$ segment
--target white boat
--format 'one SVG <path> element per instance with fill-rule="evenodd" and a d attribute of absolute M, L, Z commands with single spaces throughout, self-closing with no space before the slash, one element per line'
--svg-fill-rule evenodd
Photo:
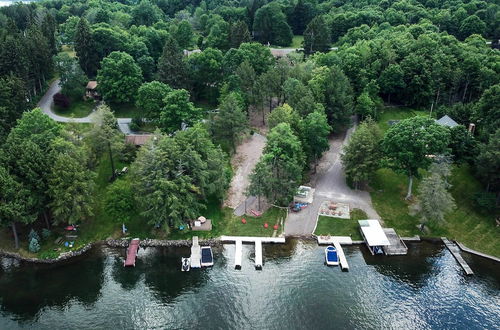
<path fill-rule="evenodd" d="M 189 271 L 191 267 L 190 262 L 190 258 L 186 258 L 182 257 L 181 270 L 182 271 Z"/>
<path fill-rule="evenodd" d="M 330 245 L 331 246 L 326 247 L 325 250 L 325 263 L 329 266 L 335 266 L 339 265 L 339 260 L 336 248 L 335 247 Z"/>
<path fill-rule="evenodd" d="M 204 267 L 208 267 L 213 266 L 214 262 L 213 261 L 213 255 L 212 250 L 210 246 L 203 246 L 205 247 L 201 247 L 201 266 Z"/>

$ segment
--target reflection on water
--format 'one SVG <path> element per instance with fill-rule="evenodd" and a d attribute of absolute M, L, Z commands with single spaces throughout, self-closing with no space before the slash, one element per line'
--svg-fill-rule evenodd
<path fill-rule="evenodd" d="M 255 271 L 253 263 L 253 245 L 244 245 L 242 270 L 234 270 L 234 244 L 214 249 L 215 265 L 210 269 L 196 270 L 186 273 L 180 271 L 180 257 L 189 255 L 189 248 L 140 249 L 136 268 L 123 268 L 124 249 L 97 248 L 80 260 L 59 266 L 37 266 L 20 264 L 3 258 L 0 273 L 0 329 L 7 329 L 19 327 L 35 328 L 194 328 L 198 327 L 230 329 L 241 328 L 292 329 L 315 328 L 461 328 L 465 329 L 494 328 L 500 323 L 500 269 L 498 265 L 483 259 L 466 256 L 476 274 L 472 277 L 465 277 L 453 258 L 442 246 L 425 243 L 409 245 L 409 255 L 404 257 L 388 257 L 372 256 L 364 247 L 354 246 L 345 249 L 351 272 L 341 272 L 338 267 L 330 268 L 323 265 L 323 248 L 304 241 L 293 240 L 284 245 L 264 245 L 265 264 L 262 271 Z"/>

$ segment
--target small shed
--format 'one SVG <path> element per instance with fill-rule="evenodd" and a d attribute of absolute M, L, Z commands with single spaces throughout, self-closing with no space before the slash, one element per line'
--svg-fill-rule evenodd
<path fill-rule="evenodd" d="M 88 98 L 98 99 L 99 98 L 99 94 L 97 92 L 97 81 L 89 81 L 86 87 L 86 92 L 85 96 Z"/>
<path fill-rule="evenodd" d="M 385 246 L 389 246 L 390 244 L 389 240 L 386 235 L 378 220 L 358 220 L 359 226 L 360 224 L 361 233 L 366 243 L 368 248 L 372 254 L 384 254 L 383 247 Z"/>
<path fill-rule="evenodd" d="M 293 200 L 297 203 L 304 203 L 311 204 L 313 201 L 313 197 L 315 189 L 305 186 L 300 186 L 297 191 L 295 195 Z"/>
<path fill-rule="evenodd" d="M 443 117 L 438 120 L 436 120 L 436 123 L 442 126 L 446 126 L 452 128 L 457 126 L 460 125 L 456 122 L 450 117 L 448 115 L 444 115 Z"/>
<path fill-rule="evenodd" d="M 151 134 L 135 134 L 137 135 L 132 134 L 130 135 L 125 136 L 125 142 L 136 146 L 141 146 L 145 144 L 150 139 L 155 135 Z"/>

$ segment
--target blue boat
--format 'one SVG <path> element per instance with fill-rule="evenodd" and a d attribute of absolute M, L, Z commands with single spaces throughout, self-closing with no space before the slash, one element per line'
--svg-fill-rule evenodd
<path fill-rule="evenodd" d="M 335 266 L 339 265 L 339 260 L 336 248 L 333 246 L 328 246 L 325 250 L 325 261 L 328 266 Z"/>

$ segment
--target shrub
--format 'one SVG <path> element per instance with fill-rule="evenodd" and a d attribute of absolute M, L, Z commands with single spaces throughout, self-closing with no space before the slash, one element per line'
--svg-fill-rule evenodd
<path fill-rule="evenodd" d="M 34 238 L 33 237 L 30 241 L 29 246 L 29 251 L 33 253 L 37 253 L 40 249 L 40 245 L 38 240 Z"/>
<path fill-rule="evenodd" d="M 54 103 L 55 105 L 65 109 L 69 108 L 70 104 L 70 99 L 66 96 L 65 95 L 60 93 L 56 93 L 53 97 Z"/>
<path fill-rule="evenodd" d="M 42 231 L 42 238 L 45 240 L 49 238 L 51 234 L 51 231 L 45 228 Z"/>
<path fill-rule="evenodd" d="M 28 235 L 28 241 L 30 242 L 34 239 L 38 241 L 40 241 L 40 237 L 37 232 L 33 229 L 31 229 L 30 233 Z"/>

